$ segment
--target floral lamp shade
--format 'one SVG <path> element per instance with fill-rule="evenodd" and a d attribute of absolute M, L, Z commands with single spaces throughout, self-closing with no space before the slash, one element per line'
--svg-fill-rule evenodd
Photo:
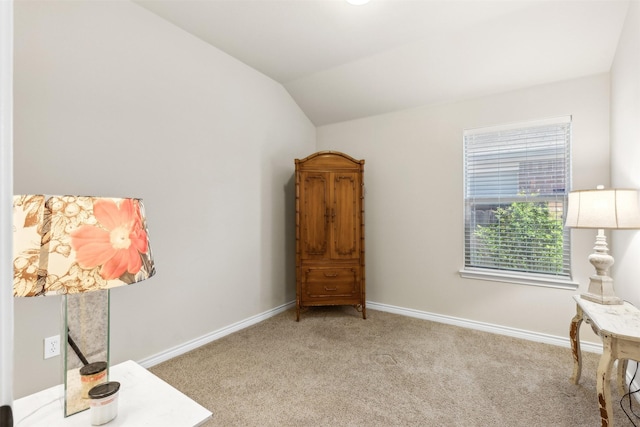
<path fill-rule="evenodd" d="M 68 196 L 20 195 L 13 198 L 14 231 L 14 296 L 28 297 L 46 295 L 73 294 L 108 289 L 141 281 L 155 275 L 155 269 L 149 242 L 143 203 L 141 199 Z"/>

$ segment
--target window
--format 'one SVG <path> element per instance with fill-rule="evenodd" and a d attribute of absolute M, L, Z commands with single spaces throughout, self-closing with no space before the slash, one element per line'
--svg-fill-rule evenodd
<path fill-rule="evenodd" d="M 569 232 L 563 227 L 563 218 L 566 208 L 570 174 L 571 117 L 566 117 L 517 125 L 466 130 L 464 136 L 465 265 L 462 276 L 473 277 L 541 284 L 567 284 L 570 280 L 570 249 Z"/>

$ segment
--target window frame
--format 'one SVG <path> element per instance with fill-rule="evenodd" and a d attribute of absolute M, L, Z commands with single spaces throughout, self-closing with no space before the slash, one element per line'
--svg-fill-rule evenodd
<path fill-rule="evenodd" d="M 467 143 L 466 138 L 473 135 L 494 133 L 504 131 L 521 130 L 552 125 L 569 124 L 569 137 L 564 161 L 567 168 L 565 176 L 563 212 L 563 218 L 566 214 L 567 200 L 571 184 L 572 134 L 572 116 L 563 116 L 553 118 L 477 128 L 464 129 L 462 138 L 463 150 L 463 189 L 462 206 L 463 210 L 462 223 L 463 237 L 462 253 L 463 266 L 458 273 L 464 278 L 521 284 L 575 290 L 579 284 L 573 280 L 573 269 L 571 263 L 571 250 L 570 233 L 563 229 L 563 234 L 568 241 L 563 257 L 568 260 L 568 274 L 550 274 L 527 271 L 522 271 L 467 265 L 467 260 L 469 237 L 467 230 L 470 221 L 467 214 L 468 200 L 468 186 Z M 516 196 L 512 195 L 499 199 L 504 203 L 509 203 L 509 200 L 514 200 Z M 516 183 L 520 186 L 520 180 Z M 513 173 L 518 174 L 518 170 Z M 491 200 L 488 196 L 487 201 Z"/>

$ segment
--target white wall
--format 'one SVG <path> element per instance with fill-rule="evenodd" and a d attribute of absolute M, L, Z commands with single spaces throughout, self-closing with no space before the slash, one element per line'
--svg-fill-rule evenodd
<path fill-rule="evenodd" d="M 634 0 L 630 5 L 611 71 L 611 163 L 612 185 L 617 187 L 634 188 L 640 189 L 640 3 Z M 615 260 L 613 268 L 614 285 L 618 295 L 640 307 L 640 231 L 614 231 L 614 240 L 610 248 Z"/>
<path fill-rule="evenodd" d="M 575 230 L 572 235 L 572 261 L 574 277 L 581 285 L 577 291 L 460 278 L 458 272 L 463 266 L 463 129 L 569 115 L 573 116 L 573 188 L 589 188 L 609 183 L 609 75 L 604 74 L 451 104 L 427 108 L 421 108 L 320 127 L 317 131 L 318 150 L 338 150 L 365 161 L 366 208 L 367 300 L 395 306 L 568 338 L 568 325 L 575 312 L 572 295 L 585 290 L 592 267 L 587 260 L 595 239 L 594 230 Z M 598 341 L 595 337 L 584 334 L 585 340 Z"/>
<path fill-rule="evenodd" d="M 463 279 L 457 274 L 462 265 L 462 129 L 573 114 L 573 188 L 588 188 L 609 183 L 609 75 L 599 75 L 451 104 L 417 109 L 326 126 L 315 129 L 279 84 L 129 2 L 27 1 L 16 3 L 15 114 L 15 193 L 65 193 L 143 197 L 145 202 L 158 274 L 149 281 L 112 291 L 112 361 L 140 360 L 295 299 L 292 161 L 316 150 L 335 149 L 366 160 L 367 284 L 370 301 L 565 337 L 575 308 L 570 296 L 585 289 L 592 267 L 587 261 L 596 232 L 573 230 L 573 260 L 575 278 L 582 286 L 574 291 Z M 638 28 L 638 4 L 633 5 L 612 73 L 612 126 L 614 181 L 639 186 L 637 136 L 638 98 L 625 97 L 637 84 L 639 38 L 629 28 Z M 16 299 L 16 398 L 61 381 L 60 360 L 42 361 L 42 338 L 59 332 L 60 297 Z M 625 263 L 617 234 L 613 251 L 616 261 L 616 284 L 634 281 L 633 260 Z"/>
<path fill-rule="evenodd" d="M 17 1 L 15 9 L 15 194 L 31 193 L 142 197 L 145 203 L 157 275 L 148 281 L 111 291 L 111 363 L 144 359 L 295 299 L 294 207 L 293 158 L 310 155 L 315 149 L 315 128 L 279 84 L 132 3 L 84 1 Z M 59 358 L 42 361 L 42 339 L 59 331 L 61 297 L 19 299 L 15 301 L 16 351 L 15 392 L 17 398 L 62 381 Z"/>

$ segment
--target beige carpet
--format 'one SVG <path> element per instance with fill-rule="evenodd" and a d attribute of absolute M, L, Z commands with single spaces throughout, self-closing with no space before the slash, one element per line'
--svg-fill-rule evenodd
<path fill-rule="evenodd" d="M 324 307 L 307 310 L 299 323 L 295 322 L 295 313 L 291 310 L 154 367 L 151 371 L 213 412 L 213 419 L 204 426 L 566 426 L 600 426 L 595 388 L 596 367 L 599 355 L 584 352 L 583 374 L 579 385 L 570 384 L 573 362 L 569 349 L 441 324 L 369 309 L 366 321 L 352 307 Z M 619 406 L 620 397 L 614 388 L 614 421 L 619 427 L 632 425 Z"/>

